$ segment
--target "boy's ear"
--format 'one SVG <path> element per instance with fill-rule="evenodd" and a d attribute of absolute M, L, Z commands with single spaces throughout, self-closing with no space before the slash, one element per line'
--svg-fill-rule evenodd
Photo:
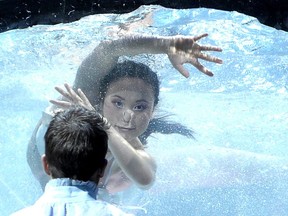
<path fill-rule="evenodd" d="M 50 176 L 51 175 L 48 162 L 47 161 L 46 155 L 44 153 L 41 158 L 43 168 L 46 174 Z"/>

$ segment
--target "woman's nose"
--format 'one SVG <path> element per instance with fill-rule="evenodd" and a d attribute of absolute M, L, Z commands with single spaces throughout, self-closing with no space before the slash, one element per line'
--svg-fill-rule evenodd
<path fill-rule="evenodd" d="M 123 113 L 123 118 L 124 122 L 128 122 L 126 123 L 130 122 L 133 117 L 134 113 L 133 111 L 129 110 L 125 110 Z"/>

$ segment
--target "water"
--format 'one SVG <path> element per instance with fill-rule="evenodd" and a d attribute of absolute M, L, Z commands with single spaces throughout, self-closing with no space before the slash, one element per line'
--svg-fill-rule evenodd
<path fill-rule="evenodd" d="M 132 194 L 129 201 L 132 206 L 139 205 L 146 209 L 140 215 L 177 215 L 262 215 L 288 215 L 288 185 L 287 134 L 288 124 L 288 33 L 262 25 L 254 18 L 235 12 L 227 12 L 204 8 L 198 9 L 176 10 L 153 6 L 141 8 L 131 13 L 120 15 L 112 14 L 88 16 L 76 22 L 51 26 L 38 25 L 28 29 L 14 30 L 0 34 L 0 92 L 1 99 L 0 130 L 0 209 L 1 215 L 6 215 L 27 205 L 33 204 L 42 192 L 37 182 L 33 177 L 26 162 L 26 148 L 34 128 L 50 98 L 54 98 L 58 96 L 53 87 L 67 82 L 72 83 L 78 66 L 85 56 L 102 40 L 122 34 L 126 34 L 125 29 L 132 33 L 163 35 L 196 35 L 208 32 L 209 37 L 200 41 L 200 44 L 209 44 L 223 47 L 223 52 L 215 55 L 223 59 L 224 65 L 216 65 L 205 62 L 204 64 L 214 72 L 214 78 L 205 76 L 189 66 L 191 73 L 189 80 L 182 77 L 172 67 L 165 55 L 141 55 L 133 58 L 148 64 L 159 73 L 161 81 L 161 93 L 158 111 L 165 111 L 176 114 L 171 117 L 194 129 L 196 140 L 188 139 L 178 135 L 165 136 L 157 134 L 149 138 L 149 146 L 147 150 L 155 157 L 158 165 L 157 181 L 151 189 L 139 195 Z"/>

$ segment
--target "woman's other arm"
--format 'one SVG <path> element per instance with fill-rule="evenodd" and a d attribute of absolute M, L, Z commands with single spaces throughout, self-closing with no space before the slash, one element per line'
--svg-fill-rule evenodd
<path fill-rule="evenodd" d="M 28 164 L 34 176 L 39 182 L 43 190 L 44 190 L 46 184 L 49 180 L 49 178 L 45 173 L 42 166 L 41 160 L 41 156 L 38 148 L 38 144 L 40 137 L 38 137 L 38 134 L 41 129 L 41 127 L 44 127 L 43 122 L 43 116 L 38 122 L 34 130 L 29 142 L 27 149 L 26 156 Z M 43 146 L 44 144 L 44 140 L 43 136 L 41 136 L 43 140 Z"/>
<path fill-rule="evenodd" d="M 109 149 L 113 155 L 119 166 L 129 179 L 141 188 L 144 189 L 149 189 L 153 184 L 155 180 L 157 166 L 153 158 L 144 150 L 143 151 L 143 146 L 139 140 L 138 140 L 133 143 L 127 141 L 112 127 L 107 130 L 107 132 L 109 139 Z"/>

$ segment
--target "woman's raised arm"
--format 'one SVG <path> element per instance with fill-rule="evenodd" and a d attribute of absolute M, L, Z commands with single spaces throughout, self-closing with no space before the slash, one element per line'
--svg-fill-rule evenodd
<path fill-rule="evenodd" d="M 182 65 L 186 63 L 191 64 L 206 75 L 212 76 L 214 74 L 201 64 L 197 59 L 200 59 L 221 64 L 222 60 L 216 57 L 210 56 L 202 51 L 213 51 L 220 52 L 223 50 L 219 47 L 207 46 L 202 46 L 197 43 L 198 40 L 208 36 L 207 34 L 203 34 L 195 37 L 185 36 L 128 36 L 115 40 L 103 41 L 86 57 L 78 69 L 74 84 L 74 89 L 81 88 L 91 100 L 90 94 L 95 94 L 98 89 L 99 82 L 108 72 L 114 68 L 120 56 L 132 56 L 145 53 L 150 54 L 167 54 L 172 64 L 183 76 L 188 77 L 189 73 Z"/>

